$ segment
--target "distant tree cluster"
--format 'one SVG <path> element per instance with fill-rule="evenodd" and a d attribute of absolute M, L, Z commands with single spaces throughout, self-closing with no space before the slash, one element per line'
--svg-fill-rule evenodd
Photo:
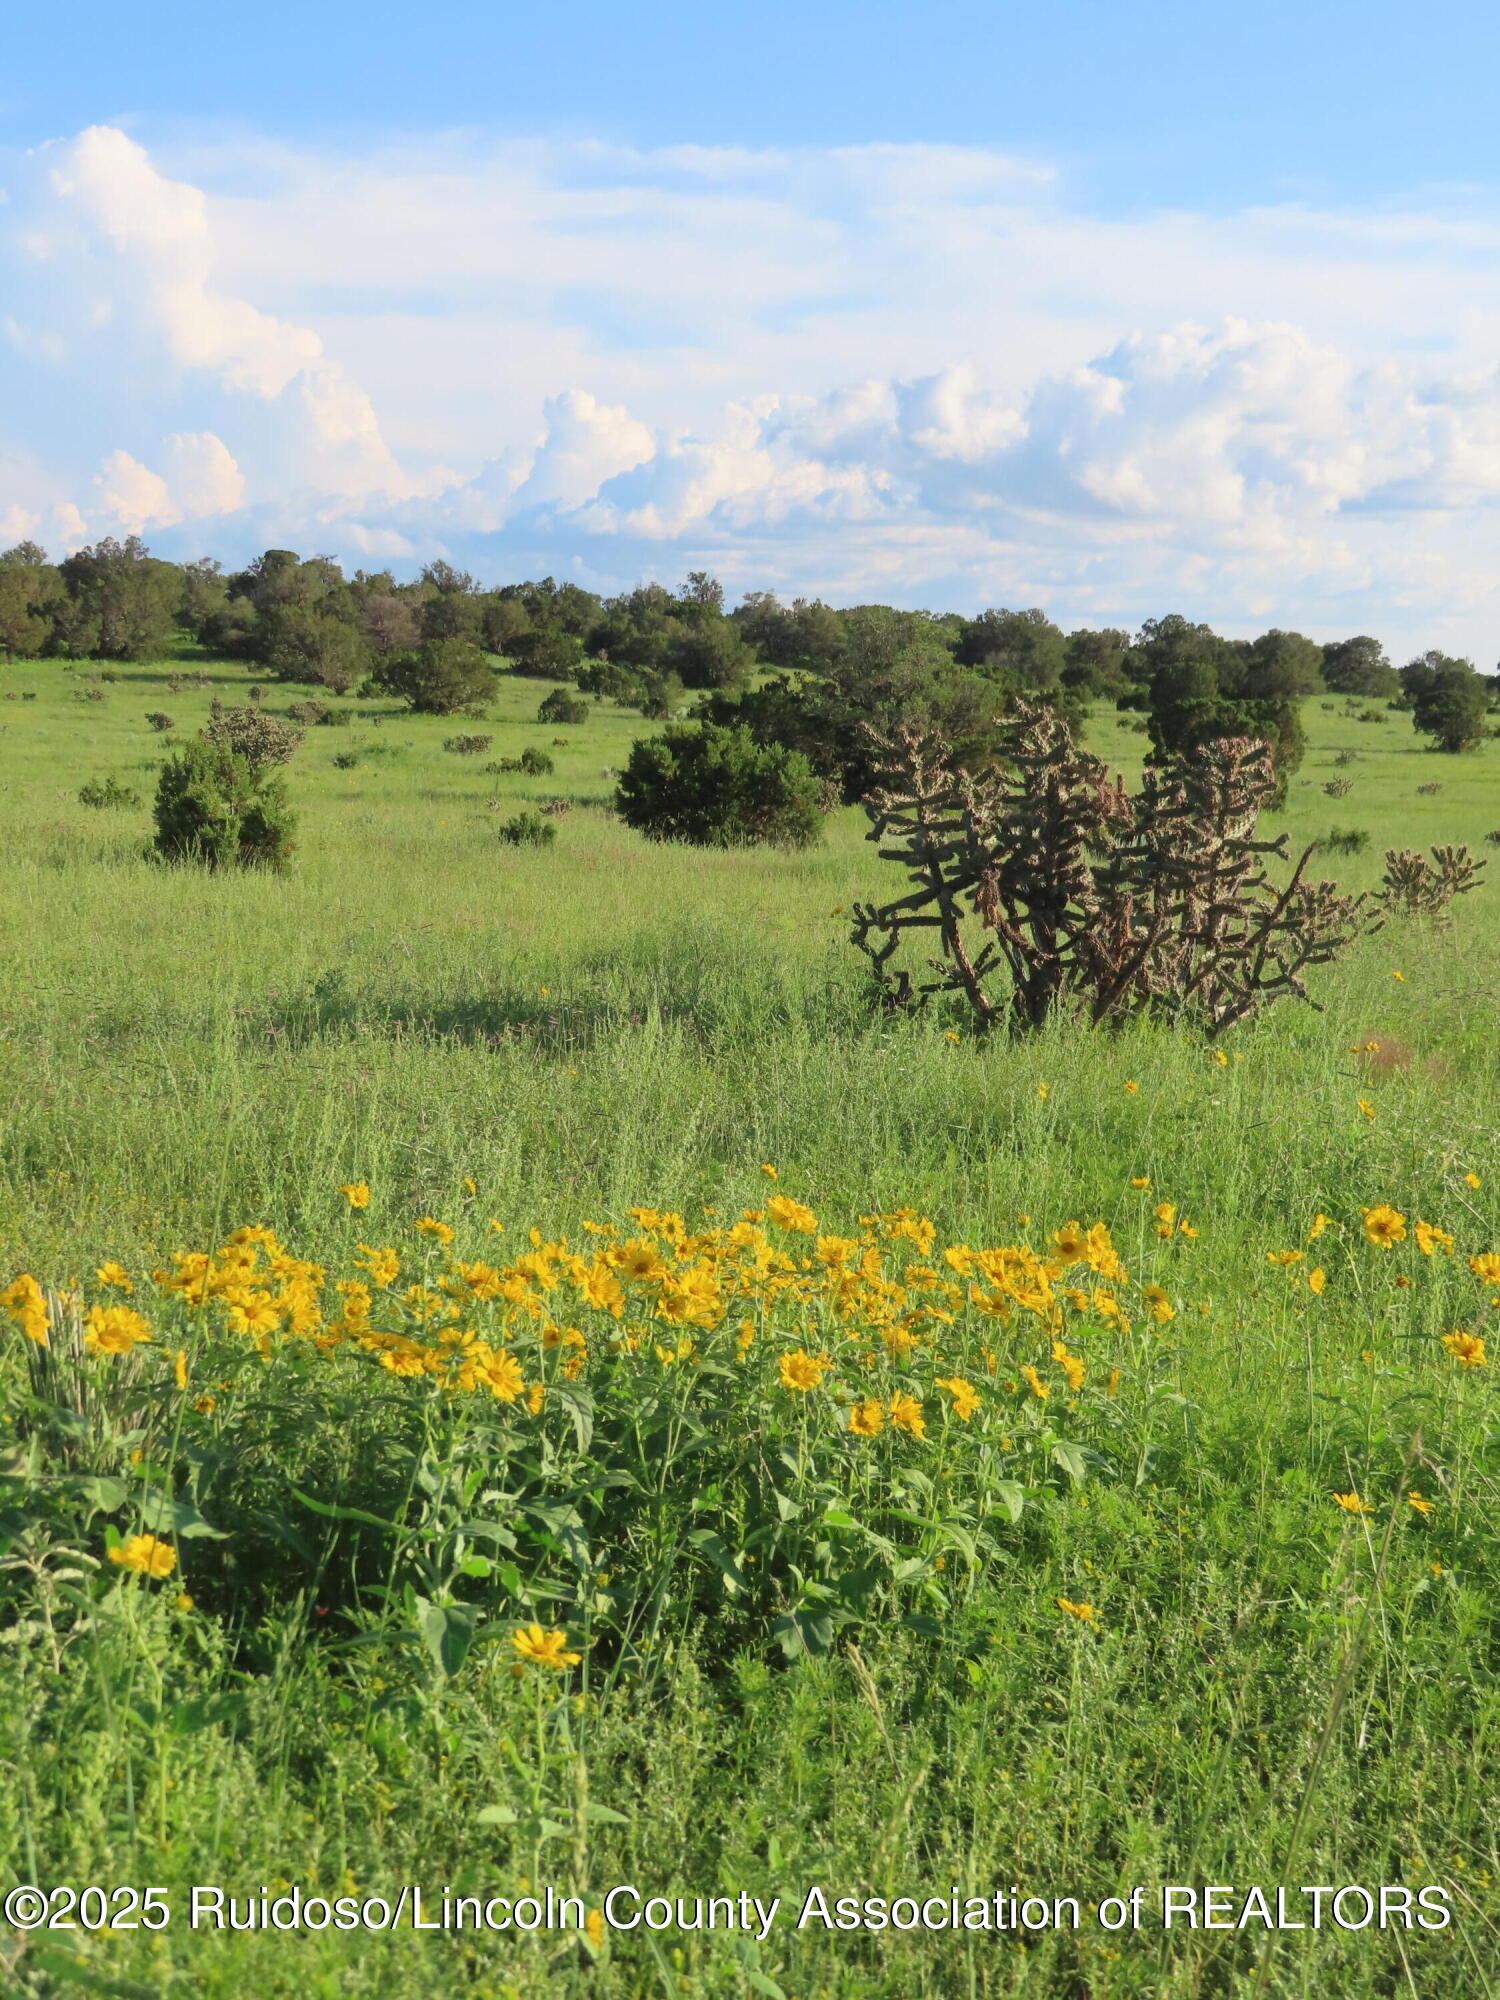
<path fill-rule="evenodd" d="M 1397 671 L 1368 634 L 1324 645 L 1275 628 L 1252 640 L 1232 640 L 1176 614 L 1146 621 L 1139 631 L 1085 628 L 1067 634 L 1040 609 L 989 608 L 972 617 L 871 604 L 842 608 L 755 591 L 727 611 L 721 584 L 694 570 L 676 593 L 655 582 L 609 598 L 548 578 L 487 588 L 443 560 L 403 584 L 388 570 L 346 575 L 333 558 L 272 548 L 234 573 L 207 559 L 180 565 L 159 560 L 135 537 L 82 548 L 55 565 L 29 541 L 0 555 L 0 656 L 135 661 L 165 657 L 186 636 L 214 655 L 250 661 L 267 678 L 333 692 L 389 693 L 420 713 L 479 714 L 495 695 L 499 670 L 564 684 L 543 721 L 583 716 L 587 698 L 634 707 L 647 717 L 746 732 L 753 744 L 799 754 L 828 795 L 859 800 L 872 783 L 871 736 L 902 726 L 939 732 L 963 767 L 981 770 L 1001 754 L 1007 718 L 1019 702 L 1044 705 L 1074 725 L 1092 702 L 1140 712 L 1158 765 L 1212 741 L 1245 736 L 1271 746 L 1281 796 L 1302 755 L 1301 698 L 1323 692 L 1404 709 L 1441 749 L 1460 751 L 1482 740 L 1494 685 L 1467 663 L 1432 651 Z"/>

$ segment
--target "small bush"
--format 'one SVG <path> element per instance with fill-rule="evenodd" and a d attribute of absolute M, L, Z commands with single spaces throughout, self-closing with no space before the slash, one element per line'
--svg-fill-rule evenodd
<path fill-rule="evenodd" d="M 1372 708 L 1366 708 L 1358 714 L 1356 719 L 1363 723 L 1388 724 L 1389 718 L 1385 712 Z"/>
<path fill-rule="evenodd" d="M 538 846 L 548 845 L 556 839 L 556 827 L 535 811 L 525 810 L 504 823 L 498 830 L 499 838 L 505 843 L 515 846 L 531 845 Z"/>
<path fill-rule="evenodd" d="M 1351 749 L 1345 749 L 1337 753 L 1333 760 L 1334 766 L 1340 768 L 1345 768 L 1357 761 L 1358 753 Z"/>
<path fill-rule="evenodd" d="M 620 779 L 614 802 L 622 820 L 649 838 L 723 847 L 770 843 L 801 847 L 818 840 L 823 820 L 817 776 L 801 752 L 757 744 L 747 727 L 711 724 L 670 726 L 661 736 L 636 742 Z"/>
<path fill-rule="evenodd" d="M 1370 836 L 1367 830 L 1359 829 L 1334 829 L 1329 830 L 1316 844 L 1319 849 L 1334 853 L 1355 854 L 1363 851 L 1369 846 Z"/>
<path fill-rule="evenodd" d="M 493 738 L 487 734 L 460 734 L 444 740 L 443 747 L 445 751 L 464 756 L 481 754 L 489 749 Z"/>
<path fill-rule="evenodd" d="M 248 699 L 252 705 L 258 705 L 264 700 L 265 690 L 261 685 L 252 685 L 248 692 Z"/>
<path fill-rule="evenodd" d="M 111 776 L 102 781 L 91 781 L 81 787 L 78 794 L 79 802 L 86 807 L 98 809 L 118 808 L 122 809 L 138 807 L 141 803 L 140 795 L 133 790 L 120 784 Z"/>
<path fill-rule="evenodd" d="M 163 733 L 175 727 L 173 717 L 161 711 L 153 711 L 147 713 L 145 718 L 151 728 L 158 733 Z"/>
<path fill-rule="evenodd" d="M 313 698 L 296 702 L 289 707 L 288 714 L 294 723 L 304 728 L 321 724 L 330 711 L 328 705 L 320 700 Z"/>
<path fill-rule="evenodd" d="M 333 767 L 341 769 L 351 769 L 358 768 L 363 760 L 359 751 L 348 750 L 337 753 L 332 759 Z"/>
<path fill-rule="evenodd" d="M 75 701 L 96 703 L 103 702 L 106 698 L 104 689 L 97 686 L 90 686 L 74 691 L 73 697 Z"/>
<path fill-rule="evenodd" d="M 155 799 L 156 851 L 166 860 L 195 862 L 213 868 L 235 865 L 281 868 L 290 854 L 295 821 L 287 805 L 280 777 L 268 775 L 227 743 L 203 735 L 191 739 L 163 766 Z"/>
<path fill-rule="evenodd" d="M 517 762 L 518 768 L 524 773 L 534 776 L 553 775 L 555 768 L 554 760 L 545 751 L 535 747 L 527 747 L 521 754 Z"/>
<path fill-rule="evenodd" d="M 1337 778 L 1324 783 L 1322 789 L 1325 795 L 1336 798 L 1348 795 L 1353 789 L 1352 781 L 1346 778 Z"/>
<path fill-rule="evenodd" d="M 211 743 L 227 747 L 257 771 L 288 762 L 302 741 L 302 731 L 261 710 L 249 708 L 225 708 L 217 704 L 205 734 Z M 312 703 L 297 705 L 302 708 L 322 706 Z"/>
<path fill-rule="evenodd" d="M 536 718 L 539 723 L 568 727 L 581 725 L 589 720 L 590 708 L 588 701 L 564 688 L 557 688 L 548 694 L 539 705 Z"/>
<path fill-rule="evenodd" d="M 347 707 L 328 706 L 322 715 L 317 718 L 318 726 L 329 727 L 348 727 L 355 721 L 355 712 Z"/>
<path fill-rule="evenodd" d="M 540 809 L 542 815 L 550 817 L 558 817 L 568 814 L 572 809 L 572 801 L 564 797 L 554 797 L 544 802 Z"/>
<path fill-rule="evenodd" d="M 1488 843 L 1495 845 L 1500 846 L 1500 828 L 1495 828 L 1486 833 L 1485 838 Z"/>
<path fill-rule="evenodd" d="M 1440 782 L 1430 782 L 1417 786 L 1417 795 L 1428 796 L 1434 796 L 1441 792 L 1442 786 Z"/>
<path fill-rule="evenodd" d="M 168 676 L 167 683 L 168 692 L 175 695 L 182 691 L 184 683 L 181 675 L 174 673 Z"/>

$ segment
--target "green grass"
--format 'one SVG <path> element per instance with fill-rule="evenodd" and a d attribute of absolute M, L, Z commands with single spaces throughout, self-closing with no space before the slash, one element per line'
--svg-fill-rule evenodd
<path fill-rule="evenodd" d="M 1467 1256 L 1500 1246 L 1495 884 L 1460 904 L 1451 928 L 1398 921 L 1312 980 L 1324 1012 L 1287 1003 L 1225 1040 L 1226 1067 L 1190 1038 L 1150 1027 L 977 1046 L 959 1015 L 893 1026 L 870 1015 L 844 911 L 890 887 L 854 810 L 804 855 L 653 850 L 603 811 L 641 719 L 605 707 L 568 732 L 531 721 L 546 684 L 511 680 L 484 725 L 400 716 L 376 702 L 352 728 L 312 728 L 288 771 L 300 849 L 287 877 L 210 877 L 146 860 L 160 707 L 186 732 L 251 684 L 249 670 L 208 664 L 209 689 L 166 692 L 167 668 L 121 668 L 100 703 L 72 699 L 88 674 L 45 663 L 1 668 L 0 754 L 6 953 L 0 983 L 0 1283 L 22 1268 L 58 1285 L 115 1256 L 138 1273 L 253 1221 L 343 1273 L 356 1231 L 337 1185 L 368 1178 L 363 1240 L 407 1244 L 417 1215 L 453 1221 L 465 1254 L 566 1234 L 638 1202 L 732 1214 L 766 1200 L 762 1161 L 833 1230 L 905 1204 L 934 1218 L 941 1243 L 1035 1243 L 1069 1218 L 1108 1222 L 1135 1279 L 1159 1273 L 1179 1312 L 1108 1404 L 1096 1373 L 1072 1420 L 1101 1461 L 1086 1481 L 1028 1472 L 1026 1512 L 972 1576 L 927 1576 L 949 1608 L 927 1632 L 894 1601 L 822 1656 L 787 1667 L 765 1621 L 717 1603 L 683 1538 L 739 1508 L 741 1405 L 704 1406 L 719 1473 L 663 1448 L 660 1482 L 673 1612 L 644 1658 L 608 1638 L 555 1706 L 505 1671 L 511 1616 L 448 1677 L 337 1558 L 262 1551 L 293 1476 L 370 1508 L 382 1479 L 468 1432 L 412 1432 L 417 1404 L 267 1372 L 208 1479 L 227 1543 L 179 1543 L 196 1606 L 88 1569 L 89 1626 L 59 1585 L 60 1652 L 35 1632 L 0 1648 L 0 1876 L 21 1881 L 188 1884 L 396 1887 L 535 1882 L 785 1899 L 758 1957 L 731 1935 L 616 1936 L 599 1965 L 566 1940 L 409 1933 L 344 1936 L 53 1936 L 47 1963 L 0 1931 L 13 1991 L 48 1994 L 102 1976 L 147 1993 L 892 1995 L 1484 1995 L 1497 1960 L 1496 1369 L 1458 1370 L 1437 1336 L 1495 1320 Z M 1447 1884 L 1457 1919 L 1446 1933 L 1247 1932 L 1036 1933 L 1028 1940 L 795 1931 L 802 1895 L 1028 1890 L 1095 1901 L 1138 1883 L 1405 1883 Z M 1351 888 L 1374 886 L 1385 846 L 1483 840 L 1500 818 L 1500 745 L 1460 759 L 1425 752 L 1404 715 L 1366 724 L 1308 703 L 1309 753 L 1281 819 L 1293 849 L 1332 826 L 1368 829 L 1370 849 L 1323 864 Z M 1359 1210 L 1382 1200 L 1453 1232 L 1454 1258 L 1366 1246 Z M 9 1473 L 50 1508 L 50 1531 L 97 1563 L 106 1519 L 78 1512 L 58 1468 Z M 1301 1245 L 1320 1210 L 1329 1289 L 1313 1307 L 1266 1255 Z M 547 851 L 504 847 L 497 824 L 558 795 L 574 802 Z M 1145 740 L 1101 710 L 1090 746 L 1134 772 Z M 535 1830 L 479 1819 L 486 1805 L 533 1813 L 541 1797 L 565 1832 L 536 1853 Z M 558 760 L 553 777 L 486 776 L 478 766 L 537 744 Z M 597 1534 L 628 1573 L 646 1531 L 625 1508 Z M 139 810 L 84 809 L 78 786 L 112 776 L 142 796 Z M 4 1334 L 8 1430 L 24 1420 L 18 1335 Z M 39 1584 L 12 1569 L 0 1618 L 34 1620 Z M 1163 1246 L 1149 1224 L 1159 1197 L 1200 1231 Z M 495 737 L 483 758 L 444 753 L 443 738 L 477 726 Z M 948 1488 L 961 1516 L 981 1476 L 960 1452 Z M 1058 1595 L 1099 1605 L 1097 1631 L 1057 1612 Z M 1378 1505 L 1361 1523 L 1331 1502 L 1351 1485 Z M 1401 1499 L 1408 1483 L 1441 1498 L 1424 1520 Z M 582 1789 L 624 1820 L 582 1818 Z"/>

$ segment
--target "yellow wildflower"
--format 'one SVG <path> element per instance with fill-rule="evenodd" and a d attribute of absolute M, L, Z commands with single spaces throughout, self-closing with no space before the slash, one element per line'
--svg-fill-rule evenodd
<path fill-rule="evenodd" d="M 1424 1497 L 1418 1489 L 1411 1489 L 1406 1493 L 1407 1504 L 1424 1517 L 1431 1512 L 1433 1503 Z"/>
<path fill-rule="evenodd" d="M 1055 1601 L 1057 1606 L 1061 1611 L 1083 1623 L 1096 1622 L 1098 1615 L 1094 1606 L 1089 1601 L 1075 1602 L 1063 1596 L 1058 1596 Z"/>
<path fill-rule="evenodd" d="M 1125 1082 L 1124 1087 L 1125 1091 L 1129 1094 L 1136 1094 L 1140 1087 L 1137 1081 L 1131 1080 Z"/>
<path fill-rule="evenodd" d="M 1374 1508 L 1358 1496 L 1357 1492 L 1353 1491 L 1346 1494 L 1336 1494 L 1332 1496 L 1336 1504 L 1348 1513 L 1358 1516 L 1374 1514 Z"/>
<path fill-rule="evenodd" d="M 1454 1247 L 1453 1236 L 1436 1225 L 1429 1224 L 1419 1219 L 1415 1226 L 1415 1237 L 1419 1251 L 1424 1256 L 1430 1257 L 1436 1249 L 1445 1254 L 1451 1254 Z"/>
<path fill-rule="evenodd" d="M 123 1568 L 159 1579 L 170 1575 L 175 1568 L 177 1559 L 174 1548 L 168 1543 L 151 1534 L 138 1534 L 108 1549 L 109 1561 Z"/>
<path fill-rule="evenodd" d="M 348 1206 L 352 1210 L 361 1210 L 369 1206 L 370 1190 L 366 1181 L 361 1180 L 353 1183 L 339 1185 L 338 1191 L 345 1196 Z"/>
<path fill-rule="evenodd" d="M 1055 1340 L 1052 1347 L 1053 1359 L 1063 1370 L 1070 1392 L 1076 1394 L 1082 1387 L 1086 1374 L 1085 1364 L 1080 1358 L 1071 1354 L 1061 1340 Z"/>
<path fill-rule="evenodd" d="M 1032 1392 L 1038 1399 L 1045 1400 L 1050 1396 L 1050 1387 L 1042 1381 L 1036 1369 L 1030 1365 L 1024 1365 L 1020 1371 Z"/>
<path fill-rule="evenodd" d="M 128 1295 L 133 1292 L 133 1283 L 122 1265 L 113 1261 L 109 1261 L 97 1268 L 96 1277 L 100 1284 L 123 1291 Z"/>
<path fill-rule="evenodd" d="M 951 1396 L 954 1416 L 964 1422 L 968 1422 L 980 1405 L 978 1393 L 970 1383 L 962 1377 L 955 1376 L 947 1378 L 935 1378 L 935 1385 L 948 1391 Z"/>
<path fill-rule="evenodd" d="M 1472 1189 L 1479 1189 L 1482 1184 L 1479 1176 L 1472 1172 L 1468 1172 L 1464 1177 L 1467 1185 Z"/>
<path fill-rule="evenodd" d="M 890 1419 L 893 1425 L 920 1439 L 925 1437 L 925 1424 L 920 1399 L 898 1392 L 892 1395 L 888 1407 Z"/>
<path fill-rule="evenodd" d="M 85 1348 L 90 1354 L 129 1355 L 137 1345 L 149 1342 L 152 1336 L 149 1324 L 141 1314 L 125 1306 L 95 1307 L 90 1308 L 86 1316 Z"/>
<path fill-rule="evenodd" d="M 521 1659 L 549 1669 L 560 1671 L 578 1665 L 581 1660 L 581 1653 L 567 1650 L 567 1633 L 561 1629 L 545 1629 L 538 1623 L 533 1623 L 512 1635 L 512 1644 Z"/>
<path fill-rule="evenodd" d="M 1315 1267 L 1308 1275 L 1307 1281 L 1309 1289 L 1316 1295 L 1321 1295 L 1325 1288 L 1326 1282 L 1326 1273 L 1322 1267 Z"/>
<path fill-rule="evenodd" d="M 780 1378 L 783 1387 L 790 1391 L 806 1393 L 819 1387 L 823 1374 L 830 1363 L 821 1357 L 812 1357 L 801 1348 L 781 1354 L 779 1361 Z"/>
<path fill-rule="evenodd" d="M 1470 1258 L 1469 1269 L 1486 1284 L 1500 1286 L 1500 1254 L 1493 1252 L 1486 1252 Z"/>
<path fill-rule="evenodd" d="M 1461 1330 L 1456 1330 L 1441 1337 L 1443 1345 L 1466 1370 L 1487 1366 L 1486 1346 L 1483 1338 Z"/>
<path fill-rule="evenodd" d="M 1360 1098 L 1357 1102 L 1357 1109 L 1368 1121 L 1373 1121 L 1375 1117 L 1375 1109 L 1368 1099 Z"/>
<path fill-rule="evenodd" d="M 1366 1238 L 1378 1247 L 1387 1249 L 1404 1240 L 1407 1234 L 1405 1217 L 1387 1204 L 1379 1204 L 1362 1211 Z"/>
<path fill-rule="evenodd" d="M 790 1231 L 812 1235 L 817 1231 L 817 1220 L 812 1211 L 789 1197 L 774 1194 L 767 1202 L 767 1213 L 771 1221 Z"/>
<path fill-rule="evenodd" d="M 1317 1239 L 1329 1225 L 1330 1218 L 1319 1211 L 1315 1216 L 1307 1236 L 1306 1240 L 1309 1245 Z"/>
<path fill-rule="evenodd" d="M 1302 1250 L 1283 1250 L 1267 1252 L 1267 1260 L 1274 1265 L 1289 1266 L 1300 1261 L 1303 1255 Z"/>
<path fill-rule="evenodd" d="M 1132 1177 L 1130 1184 L 1132 1188 L 1139 1190 L 1148 1190 L 1151 1184 L 1148 1176 Z"/>
<path fill-rule="evenodd" d="M 1045 1101 L 1049 1095 L 1049 1086 L 1045 1083 L 1039 1083 L 1037 1087 L 1037 1097 L 1041 1100 Z"/>
<path fill-rule="evenodd" d="M 857 1402 L 849 1412 L 848 1428 L 851 1434 L 865 1438 L 875 1438 L 883 1428 L 885 1419 L 884 1408 L 878 1399 L 870 1398 Z"/>
<path fill-rule="evenodd" d="M 429 1215 L 418 1220 L 414 1226 L 417 1231 L 433 1235 L 443 1247 L 451 1244 L 454 1239 L 455 1232 L 450 1226 Z"/>

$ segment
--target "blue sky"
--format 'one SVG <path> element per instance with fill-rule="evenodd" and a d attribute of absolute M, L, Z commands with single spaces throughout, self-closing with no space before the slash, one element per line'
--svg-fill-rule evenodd
<path fill-rule="evenodd" d="M 146 11 L 74 6 L 65 42 L 37 9 L 7 22 L 0 103 L 0 540 L 31 533 L 51 547 L 133 530 L 167 553 L 240 557 L 271 540 L 407 571 L 441 551 L 492 579 L 546 569 L 605 587 L 709 565 L 730 585 L 932 604 L 1041 603 L 1066 623 L 1126 622 L 1177 607 L 1241 632 L 1291 623 L 1322 636 L 1369 628 L 1400 651 L 1437 643 L 1492 662 L 1500 635 L 1493 543 L 1500 491 L 1500 143 L 1490 103 L 1500 18 L 1475 6 L 1052 4 L 652 6 L 262 5 L 250 15 L 159 2 Z"/>

